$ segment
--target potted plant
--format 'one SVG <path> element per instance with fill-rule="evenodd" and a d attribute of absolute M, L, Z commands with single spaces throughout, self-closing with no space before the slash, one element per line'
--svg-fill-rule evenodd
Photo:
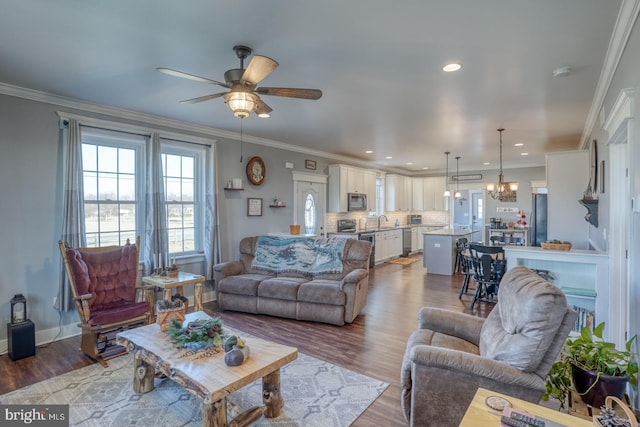
<path fill-rule="evenodd" d="M 596 326 L 592 333 L 591 327 L 586 326 L 582 328 L 578 337 L 568 336 L 559 358 L 552 366 L 546 380 L 546 391 L 541 399 L 546 400 L 552 397 L 560 401 L 561 407 L 565 404 L 570 390 L 579 394 L 585 403 L 598 408 L 604 404 L 607 395 L 615 396 L 619 398 L 623 397 L 628 383 L 636 390 L 637 382 L 638 364 L 631 349 L 635 336 L 625 343 L 625 350 L 617 350 L 614 343 L 606 341 L 601 337 L 606 323 L 602 322 Z"/>

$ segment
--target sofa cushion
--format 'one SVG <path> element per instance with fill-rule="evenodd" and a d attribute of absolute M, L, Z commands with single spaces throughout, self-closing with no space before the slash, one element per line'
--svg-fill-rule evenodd
<path fill-rule="evenodd" d="M 339 281 L 322 279 L 317 279 L 301 284 L 298 289 L 297 296 L 298 301 L 335 305 L 346 305 L 346 294 L 342 291 Z"/>
<path fill-rule="evenodd" d="M 234 294 L 256 296 L 257 294 L 258 285 L 263 281 L 273 277 L 273 276 L 262 274 L 241 274 L 243 275 L 229 276 L 219 281 L 216 285 L 219 291 L 222 292 Z"/>
<path fill-rule="evenodd" d="M 566 297 L 559 288 L 548 282 L 526 267 L 519 266 L 511 269 L 503 276 L 498 293 L 498 303 L 487 318 L 481 329 L 480 338 L 480 352 L 482 356 L 507 363 L 516 368 L 526 372 L 534 372 L 546 353 L 562 323 L 567 307 Z"/>
<path fill-rule="evenodd" d="M 257 294 L 259 297 L 285 300 L 296 301 L 299 286 L 308 280 L 304 278 L 278 276 L 280 277 L 270 278 L 262 281 L 258 287 Z"/>

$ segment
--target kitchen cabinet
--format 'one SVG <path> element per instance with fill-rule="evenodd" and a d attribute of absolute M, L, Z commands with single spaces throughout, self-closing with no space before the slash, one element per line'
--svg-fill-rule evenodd
<path fill-rule="evenodd" d="M 424 211 L 425 202 L 424 201 L 425 198 L 424 189 L 425 178 L 421 177 L 417 178 L 412 178 L 412 209 L 415 211 Z"/>
<path fill-rule="evenodd" d="M 449 198 L 444 197 L 444 192 L 446 188 L 446 177 L 427 177 L 423 179 L 423 210 L 440 210 L 442 211 L 449 210 Z"/>
<path fill-rule="evenodd" d="M 393 174 L 387 174 L 385 184 L 385 196 L 386 210 L 391 211 L 408 211 L 412 209 L 412 198 L 413 194 L 412 189 L 412 179 L 406 176 Z"/>
<path fill-rule="evenodd" d="M 402 253 L 402 229 L 391 229 L 393 230 L 379 231 L 375 233 L 375 262 L 377 263 L 382 262 L 388 259 L 399 257 Z"/>
<path fill-rule="evenodd" d="M 411 232 L 411 248 L 410 253 L 414 253 L 419 251 L 422 250 L 423 246 L 422 231 L 423 227 L 412 227 Z"/>
<path fill-rule="evenodd" d="M 328 212 L 347 212 L 348 208 L 347 197 L 347 193 L 359 193 L 367 195 L 367 210 L 371 211 L 376 209 L 376 172 L 359 168 L 338 164 L 333 165 L 329 165 L 328 192 Z"/>
<path fill-rule="evenodd" d="M 624 330 L 619 317 L 611 314 L 617 312 L 616 303 L 609 297 L 612 292 L 609 282 L 609 257 L 607 253 L 595 251 L 573 249 L 569 251 L 551 250 L 533 247 L 506 246 L 505 251 L 507 262 L 507 270 L 517 266 L 523 266 L 537 270 L 543 270 L 549 276 L 548 280 L 563 290 L 567 298 L 567 304 L 575 309 L 579 315 L 576 325 L 576 330 L 587 324 L 594 326 L 601 322 L 606 322 L 604 334 L 606 339 L 615 342 L 619 332 Z M 616 344 L 623 345 L 622 341 Z"/>

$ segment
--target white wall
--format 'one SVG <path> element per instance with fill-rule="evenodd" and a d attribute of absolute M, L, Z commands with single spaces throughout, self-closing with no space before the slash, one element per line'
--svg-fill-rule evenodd
<path fill-rule="evenodd" d="M 549 153 L 546 157 L 547 166 L 548 208 L 548 226 L 547 235 L 549 240 L 570 241 L 574 249 L 589 249 L 588 242 L 589 224 L 584 218 L 587 210 L 577 202 L 582 198 L 589 181 L 589 151 L 582 150 L 580 151 Z"/>

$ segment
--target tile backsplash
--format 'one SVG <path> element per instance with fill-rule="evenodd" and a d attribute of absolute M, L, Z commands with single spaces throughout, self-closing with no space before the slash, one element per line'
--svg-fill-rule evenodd
<path fill-rule="evenodd" d="M 326 214 L 326 233 L 333 233 L 337 231 L 337 221 L 340 219 L 355 219 L 357 222 L 357 230 L 360 231 L 375 229 L 378 223 L 378 216 L 370 216 L 365 212 L 351 212 L 349 213 L 330 213 Z M 410 214 L 418 214 L 422 215 L 422 221 L 423 225 L 445 226 L 449 225 L 450 215 L 450 211 L 417 211 Z M 388 219 L 388 223 L 383 218 L 381 221 L 381 226 L 393 226 L 397 218 L 401 226 L 407 225 L 407 220 L 408 212 L 398 211 L 386 212 L 385 215 Z"/>

